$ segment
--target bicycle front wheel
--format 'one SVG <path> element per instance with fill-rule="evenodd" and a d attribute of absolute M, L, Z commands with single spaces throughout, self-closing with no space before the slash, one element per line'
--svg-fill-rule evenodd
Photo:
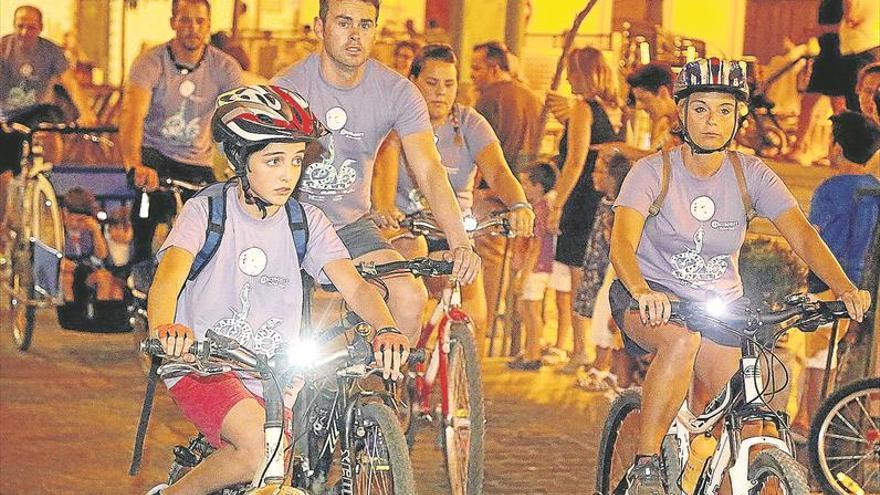
<path fill-rule="evenodd" d="M 450 328 L 451 347 L 448 357 L 448 384 L 447 388 L 449 412 L 443 423 L 443 449 L 452 495 L 473 495 L 482 493 L 484 470 L 484 447 L 485 417 L 481 373 L 472 330 L 466 324 L 453 324 Z"/>
<path fill-rule="evenodd" d="M 880 493 L 880 378 L 868 378 L 853 382 L 837 390 L 825 400 L 816 415 L 810 428 L 809 451 L 811 471 L 822 487 L 824 493 L 846 495 L 857 492 L 858 486 L 866 493 Z"/>
<path fill-rule="evenodd" d="M 761 451 L 750 464 L 748 474 L 750 484 L 749 495 L 768 494 L 809 495 L 810 492 L 806 477 L 806 469 L 795 461 L 791 455 L 775 447 Z"/>
<path fill-rule="evenodd" d="M 351 441 L 354 470 L 353 475 L 353 494 L 358 495 L 386 494 L 391 495 L 410 495 L 415 493 L 415 484 L 406 441 L 396 416 L 392 410 L 383 404 L 367 404 L 360 408 L 360 414 L 354 426 Z"/>
<path fill-rule="evenodd" d="M 12 253 L 9 261 L 11 265 L 9 269 L 10 276 L 8 282 L 8 327 L 11 331 L 15 345 L 20 351 L 26 351 L 31 346 L 35 324 L 35 307 L 31 302 L 35 297 L 34 291 L 33 276 L 31 267 L 33 245 L 29 242 L 19 242 Z"/>
<path fill-rule="evenodd" d="M 625 480 L 626 474 L 637 452 L 640 435 L 641 394 L 634 390 L 627 390 L 620 394 L 612 403 L 606 418 L 599 444 L 596 486 L 596 491 L 604 495 L 625 493 L 627 485 Z"/>

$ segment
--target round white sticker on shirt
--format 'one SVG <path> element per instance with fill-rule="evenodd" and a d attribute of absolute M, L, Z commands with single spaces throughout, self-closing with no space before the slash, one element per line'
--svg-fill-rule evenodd
<path fill-rule="evenodd" d="M 341 130 L 347 122 L 347 114 L 343 108 L 339 107 L 332 107 L 326 113 L 326 124 L 329 129 L 333 131 Z"/>
<path fill-rule="evenodd" d="M 179 92 L 182 97 L 188 98 L 194 93 L 196 86 L 191 80 L 185 80 L 180 84 L 179 88 Z"/>
<path fill-rule="evenodd" d="M 706 221 L 710 219 L 714 216 L 716 206 L 713 200 L 707 196 L 701 196 L 696 198 L 691 202 L 690 209 L 692 215 L 699 221 Z"/>
<path fill-rule="evenodd" d="M 267 257 L 264 251 L 258 247 L 251 247 L 241 252 L 238 262 L 239 264 L 239 269 L 244 273 L 250 276 L 257 276 L 266 268 L 267 262 Z"/>
<path fill-rule="evenodd" d="M 21 64 L 19 71 L 21 76 L 26 77 L 30 77 L 33 73 L 33 68 L 30 64 L 26 63 L 22 65 Z"/>

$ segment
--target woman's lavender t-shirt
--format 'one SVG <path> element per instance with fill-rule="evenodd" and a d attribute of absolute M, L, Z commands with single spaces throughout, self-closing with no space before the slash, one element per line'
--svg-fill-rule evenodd
<path fill-rule="evenodd" d="M 175 322 L 192 328 L 197 340 L 203 339 L 209 329 L 236 340 L 253 351 L 271 356 L 282 347 L 294 344 L 299 335 L 303 297 L 299 264 L 285 209 L 280 209 L 269 218 L 261 220 L 249 216 L 241 206 L 236 187 L 231 187 L 227 193 L 227 215 L 224 234 L 219 249 L 197 278 L 185 285 L 178 299 Z M 302 267 L 313 277 L 326 279 L 322 271 L 327 262 L 350 258 L 330 222 L 318 208 L 304 203 L 309 232 L 309 239 Z M 198 196 L 186 202 L 158 256 L 160 260 L 170 246 L 181 248 L 195 255 L 203 246 L 208 219 L 208 197 Z M 258 380 L 244 380 L 249 389 L 259 394 L 261 390 Z M 169 387 L 177 380 L 165 380 Z"/>
<path fill-rule="evenodd" d="M 661 284 L 673 291 L 679 298 L 701 301 L 713 294 L 728 302 L 744 295 L 738 268 L 739 251 L 745 238 L 746 214 L 733 166 L 727 157 L 718 172 L 710 177 L 697 177 L 685 168 L 682 159 L 682 146 L 670 151 L 671 169 L 668 192 L 659 214 L 654 217 L 648 215 L 649 208 L 659 193 L 662 171 L 661 153 L 652 154 L 636 163 L 625 179 L 614 207 L 631 207 L 647 218 L 636 255 L 642 275 L 647 280 Z M 799 205 L 779 177 L 757 157 L 740 154 L 748 192 L 758 215 L 772 219 Z"/>
<path fill-rule="evenodd" d="M 319 55 L 313 54 L 274 77 L 273 83 L 298 92 L 305 98 L 314 113 L 332 133 L 321 140 L 326 150 L 321 160 L 308 166 L 303 173 L 298 196 L 301 200 L 319 206 L 337 227 L 351 224 L 370 212 L 371 205 L 370 194 L 374 163 L 380 145 L 392 129 L 401 137 L 432 130 L 425 101 L 413 83 L 375 60 L 366 60 L 363 78 L 357 86 L 350 88 L 338 88 L 326 81 L 321 72 Z"/>
<path fill-rule="evenodd" d="M 462 211 L 470 209 L 473 203 L 474 178 L 477 170 L 475 160 L 477 155 L 488 145 L 499 141 L 488 121 L 471 107 L 456 105 L 453 111 L 455 115 L 450 115 L 443 124 L 434 129 L 435 141 L 452 188 L 455 193 Z M 423 196 L 415 185 L 405 156 L 401 154 L 399 160 L 396 207 L 405 213 L 410 214 L 422 209 Z M 461 139 L 456 139 L 457 134 L 461 134 Z"/>

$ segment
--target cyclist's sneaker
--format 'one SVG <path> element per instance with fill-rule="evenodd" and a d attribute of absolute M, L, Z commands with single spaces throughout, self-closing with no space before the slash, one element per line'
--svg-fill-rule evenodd
<path fill-rule="evenodd" d="M 161 495 L 161 491 L 167 488 L 169 488 L 169 485 L 163 483 L 154 487 L 145 494 L 148 495 Z"/>
<path fill-rule="evenodd" d="M 627 484 L 627 489 L 624 495 L 667 495 L 664 485 L 659 456 L 655 455 L 651 456 L 638 456 L 626 474 Z"/>
<path fill-rule="evenodd" d="M 589 359 L 584 355 L 573 355 L 567 364 L 558 370 L 559 372 L 564 374 L 573 375 L 577 373 L 580 369 L 589 365 L 590 363 Z"/>
<path fill-rule="evenodd" d="M 554 346 L 547 346 L 542 351 L 542 361 L 544 364 L 551 365 L 559 364 L 560 363 L 567 359 L 568 355 L 566 351 Z"/>
<path fill-rule="evenodd" d="M 508 363 L 508 368 L 515 370 L 530 371 L 535 371 L 539 370 L 542 366 L 542 362 L 538 359 L 534 360 L 526 360 L 524 359 L 522 360 Z"/>

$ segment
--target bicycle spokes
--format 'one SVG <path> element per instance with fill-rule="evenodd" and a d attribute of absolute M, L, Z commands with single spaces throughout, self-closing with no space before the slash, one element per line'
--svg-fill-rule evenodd
<path fill-rule="evenodd" d="M 394 494 L 393 476 L 389 455 L 382 432 L 378 425 L 366 426 L 362 449 L 358 449 L 355 461 L 355 494 Z"/>
<path fill-rule="evenodd" d="M 880 390 L 874 389 L 855 394 L 835 408 L 826 423 L 819 446 L 827 464 L 827 470 L 839 484 L 851 491 L 856 487 L 860 488 L 866 493 L 880 493 Z"/>

